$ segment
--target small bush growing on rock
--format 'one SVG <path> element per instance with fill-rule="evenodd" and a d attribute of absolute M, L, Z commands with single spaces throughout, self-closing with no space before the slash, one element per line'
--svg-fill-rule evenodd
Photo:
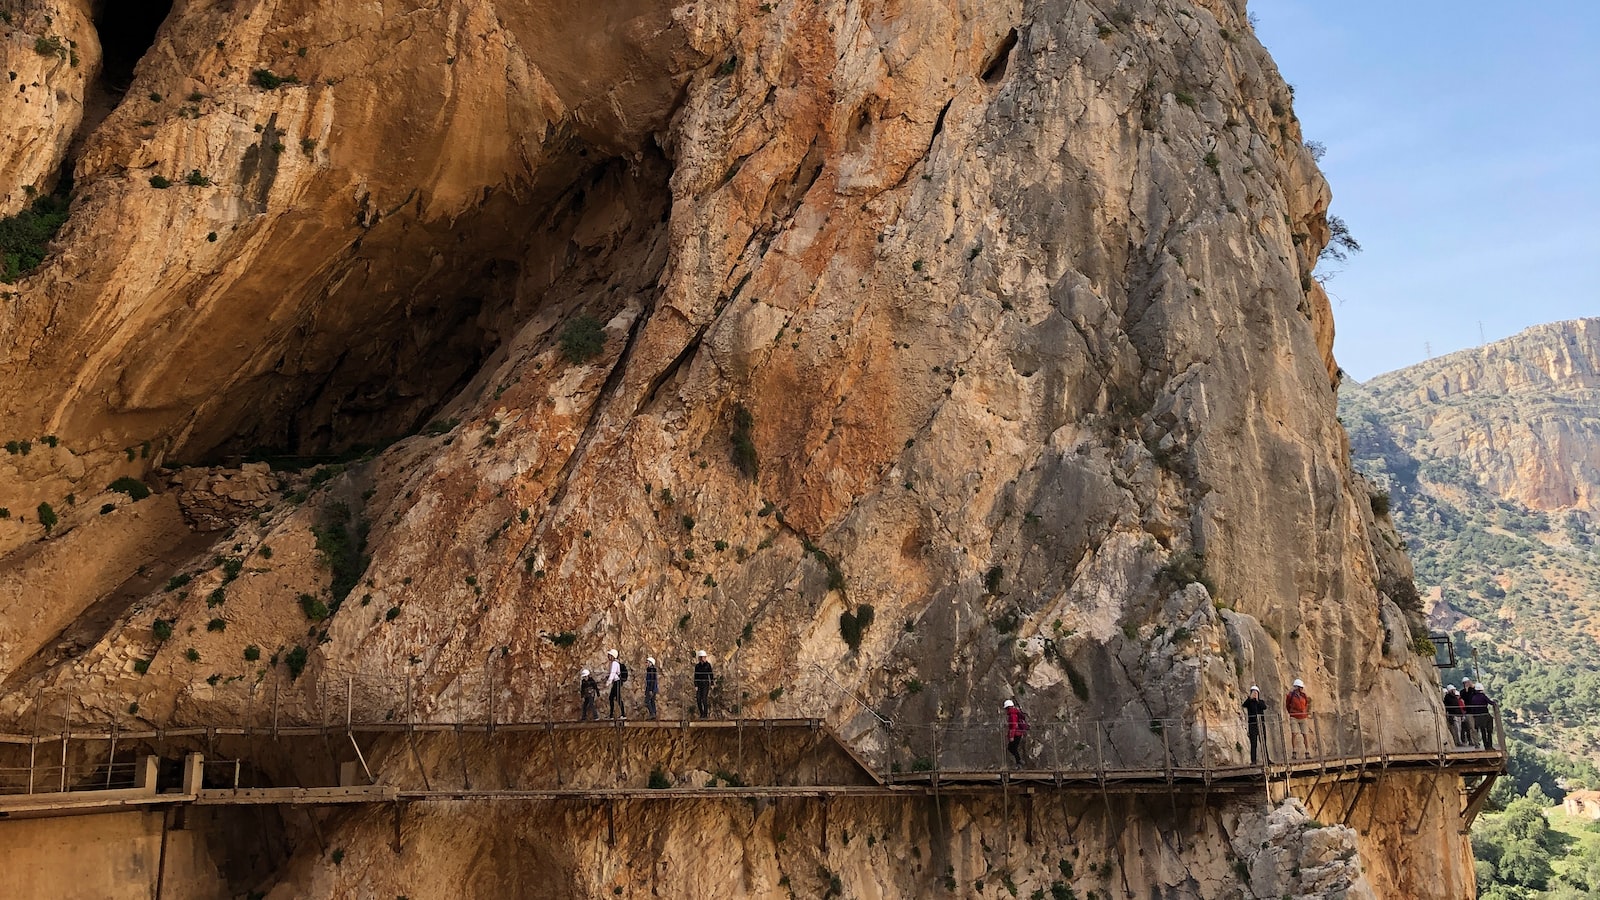
<path fill-rule="evenodd" d="M 208 177 L 204 175 L 198 169 L 194 169 L 184 178 L 187 185 L 200 187 L 211 186 L 212 180 Z"/>
<path fill-rule="evenodd" d="M 401 610 L 399 606 L 392 606 L 387 611 L 385 615 L 385 621 L 392 621 L 400 616 Z"/>
<path fill-rule="evenodd" d="M 185 658 L 192 663 L 200 662 L 201 656 L 198 650 L 192 647 L 186 649 L 185 654 Z"/>
<path fill-rule="evenodd" d="M 1386 493 L 1374 493 L 1369 496 L 1370 507 L 1375 516 L 1382 517 L 1388 515 L 1390 508 L 1390 496 Z"/>
<path fill-rule="evenodd" d="M 1422 599 L 1413 580 L 1398 573 L 1385 573 L 1380 578 L 1377 586 L 1379 591 L 1387 595 L 1403 610 L 1413 612 L 1420 612 L 1423 607 Z"/>
<path fill-rule="evenodd" d="M 569 322 L 559 336 L 559 346 L 563 356 L 570 363 L 577 364 L 585 362 L 599 355 L 604 347 L 604 334 L 601 322 L 588 314 L 580 314 Z"/>
<path fill-rule="evenodd" d="M 266 90 L 273 90 L 285 84 L 296 84 L 300 81 L 295 75 L 279 76 L 265 68 L 253 70 L 252 75 L 252 81 L 259 87 Z"/>
<path fill-rule="evenodd" d="M 164 176 L 158 175 L 153 175 L 148 180 L 151 187 L 158 189 L 166 189 L 170 187 L 172 182 Z"/>
<path fill-rule="evenodd" d="M 137 502 L 150 496 L 151 490 L 145 483 L 138 479 L 128 476 L 121 476 L 109 484 L 107 490 L 125 494 Z"/>
<path fill-rule="evenodd" d="M 157 618 L 152 624 L 152 635 L 159 642 L 164 642 L 172 637 L 173 631 L 173 622 L 170 620 Z"/>
<path fill-rule="evenodd" d="M 58 516 L 48 502 L 41 502 L 37 508 L 38 519 L 40 523 L 44 528 L 48 535 L 59 521 Z"/>
<path fill-rule="evenodd" d="M 839 621 L 840 634 L 852 651 L 858 650 L 865 632 L 875 619 L 875 608 L 869 604 L 861 604 L 854 613 L 847 610 L 841 613 Z"/>
<path fill-rule="evenodd" d="M 243 656 L 244 660 L 252 662 L 259 661 L 261 654 L 260 648 L 256 645 L 250 644 L 243 649 Z"/>
<path fill-rule="evenodd" d="M 0 507 L 0 520 L 9 519 L 11 514 L 9 508 Z"/>
<path fill-rule="evenodd" d="M 1205 562 L 1203 553 L 1191 551 L 1181 551 L 1172 555 L 1164 566 L 1158 570 L 1155 577 L 1158 586 L 1167 590 L 1177 590 L 1191 583 L 1198 583 L 1206 587 L 1209 593 L 1215 597 L 1217 589 L 1205 573 Z"/>
<path fill-rule="evenodd" d="M 300 605 L 307 619 L 313 622 L 321 622 L 329 617 L 329 610 L 327 605 L 313 594 L 303 593 L 299 595 Z"/>
<path fill-rule="evenodd" d="M 51 36 L 41 36 L 36 38 L 33 47 L 35 52 L 41 56 L 58 56 L 66 59 L 66 47 L 59 37 Z"/>
<path fill-rule="evenodd" d="M 180 573 L 171 577 L 165 586 L 164 591 L 169 593 L 177 590 L 189 584 L 193 577 L 186 573 Z"/>
<path fill-rule="evenodd" d="M 18 278 L 35 270 L 44 261 L 47 246 L 67 219 L 69 202 L 66 196 L 44 196 L 35 199 L 29 207 L 12 216 L 0 218 L 0 282 L 12 283 Z M 20 442 L 11 442 L 7 444 L 8 451 L 15 453 L 21 451 Z M 18 450 L 11 449 L 14 444 Z"/>
<path fill-rule="evenodd" d="M 557 634 L 545 634 L 546 638 L 554 645 L 558 647 L 569 647 L 576 643 L 577 637 L 576 633 L 569 631 L 565 631 Z"/>
<path fill-rule="evenodd" d="M 142 658 L 134 661 L 133 668 L 136 673 L 142 675 L 147 674 L 151 660 Z"/>
<path fill-rule="evenodd" d="M 661 768 L 657 767 L 650 772 L 648 783 L 649 789 L 666 789 L 672 787 L 671 782 Z"/>
<path fill-rule="evenodd" d="M 210 620 L 207 625 L 207 632 L 225 632 L 227 625 L 226 620 L 217 617 Z"/>
<path fill-rule="evenodd" d="M 304 669 L 308 656 L 308 652 L 304 646 L 298 645 L 287 654 L 284 661 L 292 681 L 296 681 Z"/>

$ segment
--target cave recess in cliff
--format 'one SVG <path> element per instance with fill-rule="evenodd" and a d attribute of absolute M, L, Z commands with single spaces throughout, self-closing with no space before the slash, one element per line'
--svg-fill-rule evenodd
<path fill-rule="evenodd" d="M 102 47 L 103 61 L 102 79 L 109 89 L 118 94 L 125 93 L 131 84 L 136 65 L 153 44 L 160 27 L 172 10 L 171 0 L 99 0 L 94 7 L 93 18 Z"/>

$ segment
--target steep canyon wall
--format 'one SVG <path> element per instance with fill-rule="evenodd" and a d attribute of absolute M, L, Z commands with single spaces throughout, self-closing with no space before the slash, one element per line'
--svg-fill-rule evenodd
<path fill-rule="evenodd" d="M 1037 720 L 1177 720 L 1190 743 L 1233 728 L 1248 684 L 1278 696 L 1296 676 L 1330 704 L 1386 711 L 1397 740 L 1428 740 L 1439 710 L 1431 668 L 1410 650 L 1405 613 L 1377 587 L 1391 568 L 1335 416 L 1331 311 L 1313 277 L 1329 199 L 1280 78 L 1237 2 L 694 3 L 175 3 L 103 122 L 83 111 L 100 80 L 93 5 L 41 0 L 14 12 L 2 45 L 15 79 L 0 154 L 6 209 L 72 175 L 73 211 L 43 267 L 0 292 L 0 433 L 30 447 L 0 456 L 5 630 L 0 639 L 7 712 L 24 720 L 48 694 L 58 715 L 174 724 L 241 712 L 226 685 L 280 678 L 298 650 L 303 686 L 354 672 L 419 677 L 423 702 L 494 660 L 509 716 L 569 709 L 573 673 L 614 645 L 637 667 L 648 652 L 680 672 L 700 647 L 747 684 L 746 713 L 843 684 L 895 720 L 996 719 L 1001 699 L 1022 697 Z M 374 812 L 333 816 L 319 826 L 360 864 L 335 864 L 305 839 L 261 889 L 299 895 L 501 896 L 513 880 L 559 883 L 568 897 L 773 894 L 827 868 L 853 897 L 921 896 L 947 876 L 1036 890 L 1062 880 L 1115 896 L 1276 896 L 1286 877 L 1260 845 L 1321 830 L 1283 825 L 1248 849 L 1236 834 L 1269 829 L 1267 808 L 1245 802 L 1162 812 L 1130 799 L 1091 816 L 1076 840 L 1091 860 L 1065 875 L 1060 848 L 983 838 L 1006 830 L 986 802 L 951 811 L 866 802 L 832 812 L 833 827 L 877 837 L 800 849 L 782 836 L 821 827 L 805 812 L 683 805 L 652 806 L 617 849 L 595 843 L 593 810 L 419 812 L 398 860 Z M 1452 811 L 1441 803 L 1418 824 L 1446 848 L 1433 871 L 1335 827 L 1325 849 L 1356 848 L 1312 895 L 1459 897 L 1463 846 Z M 829 722 L 869 742 L 873 717 L 838 699 Z M 327 462 L 315 470 L 242 470 L 240 456 Z M 858 647 L 841 640 L 840 615 L 872 609 Z M 35 51 L 40 36 L 76 43 L 78 61 Z M 150 483 L 153 498 L 107 490 L 122 475 Z M 509 852 L 519 873 L 485 871 Z M 1208 751 L 1243 759 L 1232 740 Z"/>

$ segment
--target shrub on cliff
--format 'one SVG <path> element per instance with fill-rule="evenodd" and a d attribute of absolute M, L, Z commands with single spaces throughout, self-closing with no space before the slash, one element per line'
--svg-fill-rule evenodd
<path fill-rule="evenodd" d="M 147 485 L 138 479 L 127 476 L 121 476 L 109 484 L 107 490 L 126 494 L 134 501 L 139 501 L 150 496 L 151 490 Z"/>
<path fill-rule="evenodd" d="M 286 84 L 296 84 L 300 81 L 295 75 L 279 76 L 267 69 L 257 69 L 252 72 L 252 82 L 263 89 L 272 90 Z"/>
<path fill-rule="evenodd" d="M 290 675 L 291 681 L 296 681 L 303 671 L 308 657 L 308 652 L 304 646 L 298 645 L 287 654 L 284 661 Z"/>
<path fill-rule="evenodd" d="M 840 632 L 843 639 L 852 651 L 858 650 L 865 631 L 869 628 L 875 618 L 875 608 L 869 604 L 861 604 L 854 613 L 848 610 L 840 614 L 839 624 Z"/>
<path fill-rule="evenodd" d="M 12 216 L 0 218 L 0 282 L 12 283 L 18 278 L 34 271 L 44 261 L 47 246 L 67 219 L 69 200 L 64 196 L 44 196 L 38 198 L 27 208 Z"/>
<path fill-rule="evenodd" d="M 577 364 L 585 362 L 599 355 L 604 348 L 604 334 L 601 322 L 588 314 L 580 314 L 565 325 L 559 337 L 559 346 L 563 356 L 570 363 Z"/>

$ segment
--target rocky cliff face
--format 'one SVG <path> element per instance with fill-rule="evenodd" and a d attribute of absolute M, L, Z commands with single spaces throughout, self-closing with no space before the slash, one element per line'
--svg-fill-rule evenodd
<path fill-rule="evenodd" d="M 13 688 L 11 713 L 36 712 L 25 698 L 66 696 L 77 715 L 201 722 L 228 709 L 217 679 L 263 679 L 298 651 L 306 680 L 340 673 L 432 673 L 428 692 L 483 668 L 508 673 L 507 715 L 541 716 L 606 646 L 677 660 L 703 646 L 761 696 L 824 697 L 838 681 L 905 723 L 992 717 L 1001 699 L 1022 695 L 1040 719 L 1187 722 L 1181 742 L 1236 729 L 1243 688 L 1258 682 L 1270 697 L 1301 676 L 1318 696 L 1385 710 L 1399 739 L 1433 734 L 1432 670 L 1396 640 L 1403 612 L 1381 590 L 1380 538 L 1336 421 L 1326 296 L 1310 276 L 1327 229 L 1328 190 L 1303 147 L 1289 96 L 1238 3 L 175 4 L 104 122 L 78 134 L 74 79 L 92 79 L 95 12 L 87 3 L 26 9 L 6 25 L 8 59 L 28 57 L 30 91 L 65 109 L 0 139 L 7 178 L 45 182 L 73 145 L 74 210 L 45 264 L 0 300 L 0 427 L 20 443 L 0 461 L 6 577 L 0 670 Z M 498 842 L 537 837 L 547 854 L 523 860 L 576 898 L 643 891 L 730 898 L 815 878 L 816 860 L 777 847 L 793 823 L 661 812 L 648 853 L 665 860 L 698 856 L 744 874 L 730 883 L 702 884 L 691 867 L 589 864 L 606 852 L 580 817 L 528 823 L 450 811 L 425 817 L 414 838 L 435 849 L 388 863 L 340 868 L 309 850 L 292 855 L 269 882 L 283 895 L 335 896 L 357 881 L 416 898 L 471 885 L 439 861 L 473 859 Z M 1171 844 L 1137 805 L 1115 814 L 1076 888 L 1160 895 L 1232 897 L 1299 883 L 1266 810 L 1230 805 L 1227 815 L 1279 843 L 1244 860 L 1229 823 Z M 975 837 L 995 811 L 969 806 L 968 837 L 867 803 L 845 815 L 851 832 L 882 832 L 887 849 L 834 844 L 820 861 L 862 896 L 920 896 L 950 877 L 968 884 L 999 865 L 1025 890 L 1044 889 L 1071 867 Z M 1341 841 L 1394 896 L 1457 897 L 1457 880 L 1399 868 L 1373 837 L 1337 833 L 1323 847 L 1315 896 L 1361 896 L 1361 867 L 1336 865 Z M 343 455 L 310 473 L 235 471 L 236 457 Z M 930 865 L 885 877 L 873 855 L 933 844 L 950 874 Z M 78 67 L 27 56 L 48 27 L 78 41 Z M 381 843 L 382 826 L 358 816 L 327 823 L 353 846 Z M 870 744 L 871 718 L 834 700 L 830 720 Z M 1461 851 L 1446 804 L 1422 825 Z M 846 645 L 839 621 L 871 608 L 859 646 Z M 147 499 L 106 487 L 125 475 L 157 488 Z"/>

